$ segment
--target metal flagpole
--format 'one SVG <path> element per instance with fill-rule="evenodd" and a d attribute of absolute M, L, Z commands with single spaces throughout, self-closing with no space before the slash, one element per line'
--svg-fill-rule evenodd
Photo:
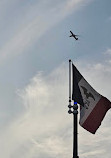
<path fill-rule="evenodd" d="M 79 158 L 78 153 L 78 110 L 77 112 L 78 106 L 76 102 L 74 102 L 73 109 L 73 125 L 74 123 L 73 128 L 73 158 Z"/>
<path fill-rule="evenodd" d="M 77 121 L 78 123 L 78 116 L 77 118 L 78 110 L 77 112 L 78 106 L 76 102 L 75 101 L 73 106 L 72 107 L 71 102 L 71 97 L 72 99 L 71 95 L 72 93 L 71 94 L 72 90 L 71 86 L 72 88 L 71 82 L 72 84 L 71 75 L 71 68 L 72 64 L 70 59 L 69 61 L 69 106 L 68 104 L 69 110 L 68 112 L 69 114 L 73 113 L 73 158 L 79 158 L 78 153 L 78 138 L 77 140 L 78 136 L 77 138 L 78 132 L 78 126 Z"/>

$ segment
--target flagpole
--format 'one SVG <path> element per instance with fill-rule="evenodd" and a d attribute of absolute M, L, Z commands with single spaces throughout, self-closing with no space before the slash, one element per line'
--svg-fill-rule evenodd
<path fill-rule="evenodd" d="M 72 77 L 71 72 L 72 68 L 71 70 L 72 64 L 70 59 L 69 62 L 69 106 L 68 104 L 69 109 L 68 113 L 70 114 L 73 113 L 73 158 L 79 158 L 78 153 L 78 138 L 77 140 L 78 136 L 77 138 L 78 130 L 78 125 L 77 124 L 78 120 L 77 122 L 78 118 L 77 115 L 78 113 L 77 108 L 78 110 L 78 106 L 76 102 L 75 101 L 73 106 L 71 104 L 72 95 L 71 97 L 72 92 L 72 88 L 70 87 L 72 87 L 71 82 L 72 84 L 71 75 Z M 73 111 L 72 109 L 73 108 Z"/>
<path fill-rule="evenodd" d="M 76 102 L 74 102 L 73 109 L 73 158 L 79 158 L 78 153 L 78 110 L 77 112 L 78 106 Z"/>

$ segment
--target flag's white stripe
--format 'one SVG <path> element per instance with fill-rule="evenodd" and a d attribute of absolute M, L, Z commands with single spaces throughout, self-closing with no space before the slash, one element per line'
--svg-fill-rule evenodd
<path fill-rule="evenodd" d="M 85 106 L 81 108 L 80 117 L 80 125 L 82 125 L 88 117 L 94 108 L 101 98 L 101 95 L 94 90 L 84 78 L 81 78 L 81 79 L 78 84 L 80 89 L 84 104 L 85 104 Z M 85 93 L 83 89 L 84 86 L 87 90 L 87 93 L 91 93 L 94 97 L 94 99 L 91 97 L 89 97 L 87 98 Z M 88 105 L 89 103 L 89 107 Z"/>

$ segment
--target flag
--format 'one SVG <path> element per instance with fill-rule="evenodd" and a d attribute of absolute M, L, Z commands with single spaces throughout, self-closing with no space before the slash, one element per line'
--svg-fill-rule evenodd
<path fill-rule="evenodd" d="M 94 134 L 101 124 L 102 121 L 105 116 L 106 112 L 111 108 L 111 103 L 108 99 L 101 95 L 91 87 L 91 86 L 84 78 L 73 64 L 72 63 L 73 79 L 73 83 L 72 100 L 73 100 L 79 104 L 80 104 L 80 120 L 79 122 L 82 127 L 88 131 Z"/>

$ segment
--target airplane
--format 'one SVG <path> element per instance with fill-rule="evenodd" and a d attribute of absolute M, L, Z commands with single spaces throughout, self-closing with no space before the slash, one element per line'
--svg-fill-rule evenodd
<path fill-rule="evenodd" d="M 71 35 L 68 37 L 74 37 L 76 41 L 77 39 L 78 41 L 78 37 L 76 36 L 79 36 L 72 33 L 74 32 L 70 31 Z"/>

